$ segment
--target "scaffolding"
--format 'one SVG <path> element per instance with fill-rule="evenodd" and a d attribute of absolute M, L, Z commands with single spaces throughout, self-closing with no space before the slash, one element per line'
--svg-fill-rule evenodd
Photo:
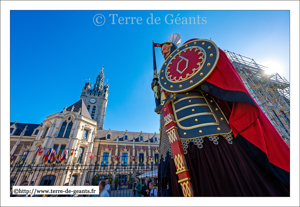
<path fill-rule="evenodd" d="M 288 81 L 277 73 L 272 74 L 268 74 L 264 71 L 268 68 L 267 67 L 257 64 L 254 60 L 232 52 L 225 50 L 225 52 L 240 76 L 246 87 L 248 91 L 265 114 L 271 122 L 286 143 L 290 146 L 290 85 Z"/>

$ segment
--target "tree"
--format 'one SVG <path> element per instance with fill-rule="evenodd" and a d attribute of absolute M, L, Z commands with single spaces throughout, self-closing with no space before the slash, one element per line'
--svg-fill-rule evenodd
<path fill-rule="evenodd" d="M 98 173 L 93 177 L 92 182 L 93 185 L 98 185 L 99 183 L 100 175 Z"/>

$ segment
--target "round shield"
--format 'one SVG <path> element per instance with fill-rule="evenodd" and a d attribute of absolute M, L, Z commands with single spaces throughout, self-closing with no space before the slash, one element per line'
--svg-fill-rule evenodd
<path fill-rule="evenodd" d="M 159 83 L 163 89 L 169 92 L 176 93 L 184 92 L 192 89 L 196 87 L 202 83 L 212 72 L 216 65 L 219 57 L 219 52 L 218 48 L 215 43 L 209 40 L 199 39 L 186 43 L 171 53 L 165 61 L 159 73 Z"/>

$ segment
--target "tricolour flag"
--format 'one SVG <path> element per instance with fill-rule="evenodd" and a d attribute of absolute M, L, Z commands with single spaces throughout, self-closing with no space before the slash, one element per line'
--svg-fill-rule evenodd
<path fill-rule="evenodd" d="M 13 154 L 10 159 L 11 161 L 13 159 L 14 155 L 15 154 Z"/>
<path fill-rule="evenodd" d="M 90 155 L 90 159 L 94 157 L 94 152 L 91 152 Z"/>
<path fill-rule="evenodd" d="M 40 146 L 36 149 L 35 154 L 37 154 L 39 152 Z"/>
<path fill-rule="evenodd" d="M 43 152 L 44 151 L 43 148 L 41 148 L 38 153 L 38 156 L 40 156 Z"/>

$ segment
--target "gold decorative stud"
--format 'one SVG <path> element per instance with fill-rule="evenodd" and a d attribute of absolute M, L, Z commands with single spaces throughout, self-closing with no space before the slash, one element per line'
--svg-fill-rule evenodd
<path fill-rule="evenodd" d="M 163 80 L 164 78 L 165 77 L 160 78 Z"/>
<path fill-rule="evenodd" d="M 179 85 L 179 88 L 182 88 L 182 85 Z"/>
<path fill-rule="evenodd" d="M 210 54 L 210 57 L 213 57 L 213 54 Z"/>
<path fill-rule="evenodd" d="M 179 50 L 176 51 L 179 52 Z"/>
<path fill-rule="evenodd" d="M 203 42 L 202 45 L 205 45 L 205 42 Z"/>
<path fill-rule="evenodd" d="M 189 100 L 189 103 L 191 103 L 191 100 Z"/>
<path fill-rule="evenodd" d="M 167 63 L 164 64 L 167 65 Z"/>
<path fill-rule="evenodd" d="M 210 100 L 211 104 L 213 101 L 214 100 Z"/>
<path fill-rule="evenodd" d="M 220 109 L 217 108 L 214 110 L 218 111 Z"/>
<path fill-rule="evenodd" d="M 217 130 L 220 131 L 221 130 L 218 126 Z"/>
<path fill-rule="evenodd" d="M 196 110 L 192 109 L 192 113 L 193 112 Z"/>
<path fill-rule="evenodd" d="M 212 64 L 208 63 L 207 66 L 210 66 Z"/>
<path fill-rule="evenodd" d="M 166 109 L 168 108 L 164 108 L 164 111 L 168 110 Z"/>
<path fill-rule="evenodd" d="M 188 45 L 185 45 L 185 47 L 188 47 Z"/>
<path fill-rule="evenodd" d="M 198 119 L 195 119 L 195 122 L 198 122 Z"/>
<path fill-rule="evenodd" d="M 162 74 L 164 71 L 165 70 L 162 70 Z"/>
<path fill-rule="evenodd" d="M 203 73 L 200 73 L 200 76 L 203 76 Z"/>
<path fill-rule="evenodd" d="M 208 49 L 211 49 L 211 46 L 209 46 Z"/>
<path fill-rule="evenodd" d="M 202 133 L 202 130 L 199 130 L 199 133 Z"/>
<path fill-rule="evenodd" d="M 196 45 L 196 42 L 194 42 L 194 45 Z"/>
<path fill-rule="evenodd" d="M 184 132 L 184 136 L 185 135 L 188 133 Z"/>
<path fill-rule="evenodd" d="M 185 94 L 188 95 L 188 93 Z"/>
<path fill-rule="evenodd" d="M 221 118 L 220 118 L 221 121 L 225 119 Z"/>
<path fill-rule="evenodd" d="M 193 84 L 193 80 L 192 81 L 191 79 L 190 84 Z"/>
<path fill-rule="evenodd" d="M 169 57 L 172 58 L 172 56 Z"/>
<path fill-rule="evenodd" d="M 164 85 L 167 85 L 167 82 L 165 82 Z"/>
<path fill-rule="evenodd" d="M 207 96 L 208 96 L 207 92 L 206 95 Z"/>
<path fill-rule="evenodd" d="M 173 88 L 173 85 L 171 85 L 170 88 Z"/>

